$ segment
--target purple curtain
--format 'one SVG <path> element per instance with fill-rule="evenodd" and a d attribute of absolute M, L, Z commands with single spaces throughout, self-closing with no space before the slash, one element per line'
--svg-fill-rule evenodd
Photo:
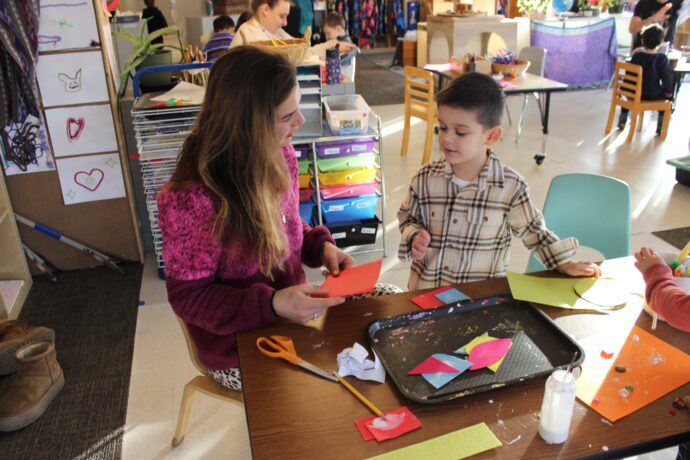
<path fill-rule="evenodd" d="M 617 56 L 617 50 L 615 20 L 610 18 L 591 25 L 580 27 L 568 27 L 548 25 L 542 22 L 531 21 L 531 46 L 543 48 L 547 50 L 545 66 L 545 77 L 568 84 L 573 87 L 589 86 L 608 82 L 613 73 Z"/>

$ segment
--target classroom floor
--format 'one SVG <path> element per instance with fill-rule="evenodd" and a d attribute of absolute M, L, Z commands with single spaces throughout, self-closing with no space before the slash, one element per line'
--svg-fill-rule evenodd
<path fill-rule="evenodd" d="M 666 141 L 661 143 L 654 134 L 656 121 L 648 114 L 641 134 L 637 134 L 631 144 L 624 144 L 625 131 L 604 139 L 603 133 L 611 95 L 606 90 L 591 90 L 554 94 L 551 103 L 550 133 L 547 145 L 547 159 L 541 169 L 536 167 L 531 157 L 540 150 L 542 140 L 537 107 L 530 101 L 527 119 L 519 143 L 515 143 L 515 124 L 511 128 L 504 119 L 504 137 L 495 149 L 504 162 L 523 174 L 530 184 L 532 200 L 542 207 L 550 180 L 556 175 L 572 172 L 588 172 L 614 176 L 629 183 L 632 191 L 632 248 L 648 245 L 658 250 L 677 250 L 653 235 L 652 231 L 687 226 L 690 213 L 690 188 L 675 183 L 673 168 L 665 164 L 666 159 L 688 155 L 688 127 L 690 123 L 690 84 L 685 84 L 681 91 Z M 239 407 L 199 395 L 195 401 L 187 435 L 183 444 L 173 450 L 170 443 L 174 431 L 183 387 L 196 373 L 189 359 L 181 330 L 167 302 L 165 285 L 157 276 L 154 256 L 148 255 L 140 297 L 145 303 L 139 311 L 123 450 L 123 459 L 202 458 L 249 459 L 251 452 L 244 412 Z M 405 196 L 410 178 L 420 166 L 425 126 L 422 122 L 413 125 L 409 153 L 406 157 L 400 157 L 403 105 L 373 107 L 383 120 L 386 193 L 386 245 L 388 252 L 384 261 L 381 281 L 406 287 L 409 264 L 398 262 L 396 255 L 400 236 L 397 226 L 396 212 Z M 522 272 L 526 266 L 529 254 L 519 241 L 514 241 L 510 269 Z M 508 103 L 515 123 L 522 106 L 522 96 L 511 96 Z M 639 458 L 675 459 L 675 449 L 666 449 Z M 359 264 L 381 255 L 356 256 Z M 595 257 L 594 253 L 584 251 L 581 258 Z M 318 280 L 318 273 L 311 272 L 310 279 Z M 435 146 L 433 156 L 441 154 Z M 492 399 L 501 398 L 498 391 Z"/>

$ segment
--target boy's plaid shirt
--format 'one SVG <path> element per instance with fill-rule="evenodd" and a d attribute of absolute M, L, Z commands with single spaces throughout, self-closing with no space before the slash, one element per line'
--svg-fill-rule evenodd
<path fill-rule="evenodd" d="M 572 258 L 579 244 L 573 237 L 561 240 L 545 226 L 543 214 L 531 204 L 526 180 L 512 169 L 503 165 L 493 152 L 489 150 L 489 157 L 478 177 L 462 188 L 454 182 L 452 170 L 443 158 L 424 166 L 412 179 L 408 195 L 398 212 L 399 225 L 402 235 L 398 256 L 402 260 L 413 261 L 408 286 L 411 291 L 444 285 L 482 280 L 504 276 L 508 266 L 511 240 L 511 233 L 520 238 L 528 249 L 535 250 L 538 258 L 550 270 Z M 411 241 L 423 227 L 431 234 L 430 251 L 421 261 L 412 260 Z"/>

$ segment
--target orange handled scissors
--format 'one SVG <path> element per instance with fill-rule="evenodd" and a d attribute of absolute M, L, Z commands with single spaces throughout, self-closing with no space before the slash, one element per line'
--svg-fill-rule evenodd
<path fill-rule="evenodd" d="M 297 355 L 292 339 L 288 337 L 273 335 L 269 338 L 265 337 L 259 337 L 256 342 L 257 347 L 261 353 L 272 358 L 281 358 L 289 362 L 312 372 L 321 377 L 334 382 L 339 381 L 332 375 L 304 360 Z"/>

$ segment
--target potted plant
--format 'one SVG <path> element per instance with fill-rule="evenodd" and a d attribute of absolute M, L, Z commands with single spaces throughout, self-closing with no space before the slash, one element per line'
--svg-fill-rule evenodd
<path fill-rule="evenodd" d="M 182 51 L 182 45 L 180 31 L 177 26 L 171 26 L 160 29 L 150 34 L 145 35 L 148 25 L 144 22 L 138 36 L 127 31 L 115 32 L 113 33 L 132 42 L 134 46 L 131 55 L 127 60 L 120 76 L 120 82 L 118 90 L 118 101 L 124 95 L 130 77 L 133 71 L 146 66 L 146 61 L 151 60 L 155 61 L 157 53 L 174 50 Z M 152 41 L 168 33 L 176 33 L 179 46 L 163 43 L 153 44 Z M 148 65 L 156 65 L 154 61 Z"/>
<path fill-rule="evenodd" d="M 551 0 L 518 0 L 517 4 L 519 11 L 523 13 L 531 19 L 544 19 L 544 18 L 551 3 Z"/>
<path fill-rule="evenodd" d="M 607 9 L 610 14 L 620 14 L 624 10 L 625 6 L 624 2 L 621 0 L 607 0 L 606 5 L 607 3 Z"/>

